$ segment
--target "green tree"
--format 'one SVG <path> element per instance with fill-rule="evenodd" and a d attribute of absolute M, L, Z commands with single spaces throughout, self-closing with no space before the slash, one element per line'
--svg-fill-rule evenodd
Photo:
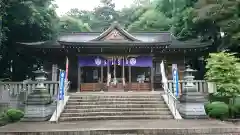
<path fill-rule="evenodd" d="M 86 23 L 90 25 L 93 24 L 91 23 L 95 21 L 93 20 L 94 18 L 93 11 L 80 10 L 75 8 L 73 9 L 72 9 L 66 13 L 66 15 L 82 21 L 84 23 Z"/>
<path fill-rule="evenodd" d="M 83 23 L 80 19 L 78 19 L 68 16 L 64 16 L 60 18 L 60 32 L 86 32 L 91 31 L 91 30 L 87 23 Z"/>
<path fill-rule="evenodd" d="M 165 31 L 170 29 L 172 22 L 171 18 L 170 18 L 163 12 L 159 10 L 158 6 L 162 4 L 165 4 L 164 7 L 169 6 L 164 3 L 165 1 L 160 0 L 156 0 L 152 2 L 147 1 L 147 4 L 136 4 L 130 7 L 130 8 L 135 10 L 133 14 L 131 14 L 131 21 L 132 23 L 127 26 L 129 27 L 127 27 L 129 31 Z M 141 2 L 142 1 L 138 2 L 141 3 Z M 137 5 L 139 6 L 134 6 Z"/>
<path fill-rule="evenodd" d="M 26 71 L 28 64 L 23 64 L 27 61 L 31 59 L 31 57 L 27 57 L 23 60 L 20 54 L 17 49 L 17 42 L 31 42 L 42 41 L 52 39 L 56 37 L 57 29 L 58 18 L 55 12 L 55 8 L 56 6 L 52 4 L 52 0 L 20 0 L 22 1 L 14 0 L 3 0 L 1 4 L 4 10 L 4 14 L 1 14 L 2 22 L 2 26 L 7 30 L 5 31 L 6 39 L 3 43 L 1 50 L 2 54 L 2 58 L 0 61 L 0 72 L 1 77 L 4 73 L 8 73 L 12 66 L 12 73 L 11 75 L 13 80 L 17 80 L 22 79 Z"/>
<path fill-rule="evenodd" d="M 148 9 L 147 7 L 140 5 L 141 6 L 135 5 L 131 5 L 130 7 L 124 8 L 120 11 L 119 19 L 118 23 L 119 21 L 122 25 L 123 27 L 124 25 L 125 29 L 128 29 L 130 26 L 131 25 L 137 21 L 139 20 L 139 19 Z"/>
<path fill-rule="evenodd" d="M 115 9 L 115 5 L 112 0 L 101 0 L 101 5 L 95 8 L 93 12 L 93 15 L 92 22 L 93 23 L 89 24 L 92 29 L 92 30 L 97 31 L 103 31 L 107 29 L 114 21 L 118 21 L 119 15 L 119 14 Z"/>
<path fill-rule="evenodd" d="M 81 21 L 84 24 L 88 24 L 92 31 L 95 31 L 100 32 L 105 30 L 115 21 L 119 21 L 119 14 L 121 13 L 115 10 L 115 4 L 111 1 L 113 0 L 101 0 L 101 4 L 92 11 L 87 11 L 76 9 L 71 9 L 66 15 L 74 18 Z"/>
<path fill-rule="evenodd" d="M 176 16 L 173 22 L 174 26 L 174 34 L 178 37 L 184 39 L 194 38 L 199 37 L 204 40 L 209 40 L 213 41 L 213 47 L 217 49 L 225 48 L 229 48 L 236 52 L 239 48 L 240 34 L 239 35 L 240 25 L 240 5 L 240 1 L 238 0 L 195 0 L 193 1 L 185 0 L 185 8 L 176 14 Z M 220 37 L 220 32 L 225 32 L 224 37 Z"/>
<path fill-rule="evenodd" d="M 171 19 L 166 17 L 163 13 L 159 12 L 156 12 L 154 9 L 146 11 L 138 20 L 134 22 L 130 25 L 129 24 L 128 30 L 131 31 L 166 31 L 170 29 L 171 25 Z"/>
<path fill-rule="evenodd" d="M 206 79 L 210 81 L 211 82 L 215 82 L 217 86 L 217 94 L 219 94 L 221 96 L 235 96 L 240 94 L 240 81 L 239 83 L 240 75 L 240 71 L 238 67 L 240 63 L 239 62 L 239 58 L 235 57 L 233 53 L 221 52 L 217 53 L 213 53 L 209 55 L 211 56 L 207 59 L 207 64 L 206 66 L 207 70 L 206 75 Z"/>
<path fill-rule="evenodd" d="M 195 19 L 194 17 L 194 22 L 197 24 L 204 24 L 206 25 L 202 25 L 202 29 L 204 29 L 204 33 L 207 34 L 212 37 L 215 41 L 219 40 L 219 32 L 223 32 L 225 33 L 224 42 L 220 42 L 224 45 L 219 44 L 221 43 L 216 44 L 221 47 L 223 46 L 226 47 L 237 45 L 239 44 L 240 36 L 240 15 L 239 11 L 240 7 L 240 1 L 238 0 L 201 0 L 196 3 L 194 8 L 196 15 Z"/>

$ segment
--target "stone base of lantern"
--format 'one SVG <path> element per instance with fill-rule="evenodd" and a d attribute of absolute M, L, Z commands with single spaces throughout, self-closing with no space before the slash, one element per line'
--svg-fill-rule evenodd
<path fill-rule="evenodd" d="M 56 106 L 52 104 L 48 104 L 50 105 L 29 105 L 25 106 L 25 113 L 24 117 L 22 121 L 46 121 L 50 119 L 53 113 L 54 109 Z"/>
<path fill-rule="evenodd" d="M 185 119 L 203 119 L 207 118 L 206 111 L 205 113 L 204 103 L 180 103 L 178 106 L 178 110 L 181 116 Z"/>
<path fill-rule="evenodd" d="M 53 113 L 56 106 L 53 101 L 51 96 L 48 92 L 46 88 L 42 85 L 38 85 L 35 89 L 34 91 L 27 96 L 27 100 L 25 103 L 25 115 L 23 121 L 45 121 L 49 120 Z"/>

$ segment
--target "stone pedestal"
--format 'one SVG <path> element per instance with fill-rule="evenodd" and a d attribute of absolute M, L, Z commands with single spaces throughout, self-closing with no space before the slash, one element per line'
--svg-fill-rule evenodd
<path fill-rule="evenodd" d="M 186 72 L 185 80 L 187 80 L 187 84 L 184 86 L 182 94 L 179 99 L 180 103 L 178 106 L 178 110 L 181 116 L 185 119 L 202 118 L 207 118 L 207 116 L 204 107 L 205 102 L 207 102 L 207 101 L 202 93 L 198 91 L 196 87 L 192 82 L 193 78 L 194 78 L 191 73 L 192 72 L 194 72 L 195 71 L 189 68 L 191 67 L 186 67 L 188 68 L 184 71 Z"/>
<path fill-rule="evenodd" d="M 43 76 L 45 72 L 42 70 L 34 72 L 38 74 L 38 77 L 36 77 L 36 80 L 40 81 L 39 82 L 37 86 L 33 92 L 28 95 L 25 104 L 25 115 L 23 121 L 45 121 L 49 120 L 53 113 L 55 106 L 53 105 L 53 101 L 51 96 L 48 91 L 44 85 L 42 81 L 44 81 L 46 78 Z"/>

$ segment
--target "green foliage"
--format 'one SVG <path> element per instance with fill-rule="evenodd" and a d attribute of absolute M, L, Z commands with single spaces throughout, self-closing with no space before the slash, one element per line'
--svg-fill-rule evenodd
<path fill-rule="evenodd" d="M 209 103 L 205 105 L 205 110 L 209 117 L 218 119 L 223 120 L 227 119 L 229 116 L 229 108 L 227 104 L 223 102 L 211 102 L 213 103 Z"/>
<path fill-rule="evenodd" d="M 128 28 L 129 31 L 166 31 L 170 29 L 171 25 L 171 19 L 167 18 L 164 14 L 156 12 L 156 11 L 152 9 L 147 11 L 143 14 L 141 16 L 138 20 L 132 23 Z"/>
<path fill-rule="evenodd" d="M 207 104 L 206 102 L 204 106 L 206 114 L 210 113 L 209 112 L 209 106 L 211 103 L 209 101 Z"/>
<path fill-rule="evenodd" d="M 72 17 L 68 16 L 64 16 L 60 18 L 60 31 L 63 32 L 86 32 L 91 31 L 90 26 L 89 28 L 88 24 L 84 24 L 82 21 Z"/>
<path fill-rule="evenodd" d="M 23 118 L 24 114 L 25 113 L 20 110 L 16 109 L 9 109 L 8 111 L 7 109 L 6 115 L 8 118 L 9 122 L 16 122 L 22 119 L 20 118 Z"/>
<path fill-rule="evenodd" d="M 148 7 L 138 6 L 133 6 L 130 8 L 124 8 L 120 11 L 122 12 L 119 12 L 120 16 L 119 14 L 119 20 L 118 20 L 120 24 L 121 24 L 127 29 L 129 29 L 130 25 L 131 25 L 137 21 L 139 21 L 139 18 L 147 11 L 148 11 L 149 8 Z"/>
<path fill-rule="evenodd" d="M 225 102 L 223 103 L 229 104 L 230 100 L 232 97 L 230 96 L 219 96 L 219 95 L 215 93 L 212 93 L 208 95 L 208 98 L 209 102 L 217 102 L 215 101 L 221 102 Z"/>
<path fill-rule="evenodd" d="M 115 8 L 115 4 L 111 1 L 113 0 L 101 0 L 101 4 L 92 11 L 87 11 L 75 9 L 71 9 L 66 15 L 72 17 L 81 22 L 86 26 L 89 26 L 93 32 L 94 31 L 100 32 L 106 30 L 114 21 L 118 21 L 119 19 L 119 12 L 114 9 Z M 69 24 L 69 27 L 72 27 L 71 24 Z"/>
<path fill-rule="evenodd" d="M 229 104 L 230 108 L 230 113 L 234 119 L 238 113 L 239 115 L 240 113 L 240 96 L 238 96 L 236 97 L 231 99 L 230 102 L 230 106 Z"/>
<path fill-rule="evenodd" d="M 6 14 L 4 15 L 3 16 L 3 26 L 8 28 L 9 30 L 6 34 L 8 39 L 11 40 L 18 42 L 19 41 L 29 40 L 32 41 L 46 40 L 52 38 L 56 31 L 56 25 L 57 17 L 55 11 L 55 5 L 51 4 L 52 0 L 39 1 L 27 0 L 18 1 L 14 0 L 4 0 Z M 24 33 L 22 34 L 18 34 L 19 32 Z M 30 32 L 25 32 L 28 30 Z"/>
<path fill-rule="evenodd" d="M 235 96 L 240 94 L 240 83 L 239 85 L 240 72 L 238 68 L 237 67 L 238 62 L 239 64 L 239 59 L 234 56 L 234 54 L 225 52 L 222 52 L 218 53 L 214 53 L 210 54 L 210 56 L 207 60 L 206 70 L 207 69 L 206 75 L 205 75 L 207 80 L 211 82 L 215 82 L 217 86 L 217 93 L 221 96 Z"/>
<path fill-rule="evenodd" d="M 196 32 L 197 27 L 194 24 L 192 20 L 194 17 L 194 13 L 193 8 L 188 8 L 184 9 L 181 13 L 180 11 L 178 14 L 177 13 L 174 19 L 173 26 L 174 34 L 177 38 L 182 39 L 196 38 L 197 33 Z"/>
<path fill-rule="evenodd" d="M 240 27 L 240 0 L 135 0 L 134 4 L 119 11 L 115 9 L 115 6 L 112 0 L 101 0 L 101 4 L 92 11 L 87 11 L 75 9 L 71 9 L 65 16 L 58 18 L 55 12 L 56 5 L 52 4 L 53 0 L 1 0 L 0 21 L 3 24 L 1 28 L 0 40 L 5 42 L 0 45 L 0 75 L 7 72 L 9 78 L 10 61 L 13 61 L 13 75 L 17 75 L 12 80 L 21 80 L 19 76 L 29 67 L 22 66 L 15 68 L 20 65 L 16 62 L 23 63 L 16 54 L 16 46 L 15 42 L 31 42 L 55 39 L 58 31 L 65 32 L 80 31 L 78 32 L 93 31 L 101 32 L 107 28 L 112 22 L 117 21 L 127 29 L 133 32 L 138 31 L 167 31 L 171 30 L 178 39 L 186 40 L 199 37 L 204 39 L 213 41 L 214 48 L 221 46 L 226 47 L 235 45 L 236 49 L 239 49 L 238 45 L 240 44 L 240 35 L 239 31 Z M 230 91 L 235 91 L 236 86 L 227 87 L 231 84 L 225 84 L 222 86 L 218 86 L 223 88 L 228 87 Z M 37 59 L 33 56 L 28 58 L 32 63 L 36 63 Z M 220 30 L 225 32 L 225 38 L 220 38 L 219 34 Z"/>
<path fill-rule="evenodd" d="M 194 19 L 194 21 L 196 25 L 203 24 L 208 24 L 206 25 L 202 25 L 202 29 L 204 30 L 205 34 L 207 34 L 214 38 L 215 37 L 214 41 L 221 40 L 222 40 L 217 33 L 221 31 L 225 32 L 224 42 L 221 46 L 225 47 L 234 46 L 234 45 L 239 46 L 240 32 L 239 34 L 240 24 L 239 10 L 240 8 L 240 1 L 238 0 L 198 0 L 198 1 L 195 5 L 195 10 L 194 10 L 196 15 Z M 218 46 L 220 45 L 219 43 Z"/>
<path fill-rule="evenodd" d="M 209 104 L 214 103 L 220 103 L 218 102 L 223 103 L 223 102 L 227 104 L 228 104 L 229 108 L 229 116 L 233 117 L 231 118 L 236 118 L 236 115 L 239 114 L 240 114 L 240 97 L 238 96 L 234 98 L 232 97 L 220 96 L 212 94 L 209 95 L 209 100 L 210 102 L 206 104 L 205 103 L 205 108 L 207 115 L 209 111 L 210 110 L 206 107 L 209 107 Z"/>
<path fill-rule="evenodd" d="M 0 126 L 3 126 L 9 123 L 8 122 L 9 120 L 7 115 L 6 114 L 6 113 L 2 113 L 0 116 Z"/>
<path fill-rule="evenodd" d="M 0 126 L 6 125 L 6 124 L 14 122 L 17 122 L 21 120 L 22 117 L 23 119 L 24 114 L 25 113 L 20 110 L 16 109 L 8 109 L 8 110 L 3 112 L 0 116 Z"/>
<path fill-rule="evenodd" d="M 56 6 L 51 2 L 54 0 L 2 0 L 0 14 L 0 18 L 3 33 L 2 31 L 1 40 L 4 36 L 4 42 L 1 42 L 0 51 L 0 77 L 9 78 L 15 81 L 24 79 L 23 76 L 25 77 L 24 72 L 27 72 L 28 68 L 28 64 L 31 65 L 37 61 L 34 55 L 30 57 L 28 55 L 26 59 L 20 57 L 21 52 L 17 50 L 18 48 L 16 42 L 35 42 L 39 41 L 50 40 L 56 38 L 58 30 L 58 18 L 55 12 Z M 10 66 L 12 66 L 12 72 L 10 72 Z M 23 64 L 26 60 L 29 63 Z M 22 63 L 20 65 L 16 62 Z"/>
<path fill-rule="evenodd" d="M 84 24 L 88 24 L 92 31 L 102 31 L 109 27 L 114 21 L 118 21 L 121 25 L 130 31 L 166 31 L 170 29 L 171 27 L 172 22 L 172 18 L 169 17 L 156 6 L 156 2 L 159 6 L 160 4 L 165 1 L 157 0 L 152 2 L 144 0 L 136 0 L 134 4 L 119 11 L 115 10 L 115 6 L 112 1 L 113 0 L 103 0 L 100 6 L 96 7 L 93 11 L 82 11 L 77 9 L 73 9 L 68 12 L 67 15 L 72 17 L 80 21 Z M 165 7 L 168 5 L 162 5 Z"/>
<path fill-rule="evenodd" d="M 175 16 L 178 12 L 183 10 L 186 6 L 187 1 L 185 0 L 155 0 L 154 3 L 155 6 L 156 4 L 156 10 L 159 11 L 164 14 L 168 17 L 170 18 L 174 18 Z"/>

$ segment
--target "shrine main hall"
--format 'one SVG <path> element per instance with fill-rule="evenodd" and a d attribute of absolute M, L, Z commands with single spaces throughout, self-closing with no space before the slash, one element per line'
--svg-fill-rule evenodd
<path fill-rule="evenodd" d="M 68 79 L 71 83 L 71 89 L 77 91 L 146 91 L 158 90 L 162 88 L 161 81 L 161 74 L 160 63 L 164 61 L 165 68 L 168 79 L 172 80 L 172 64 L 177 64 L 179 80 L 183 80 L 183 70 L 184 72 L 186 62 L 191 61 L 193 66 L 197 67 L 199 77 L 203 76 L 200 73 L 203 69 L 198 65 L 202 63 L 198 59 L 209 49 L 208 47 L 211 43 L 202 42 L 197 39 L 195 39 L 184 41 L 177 40 L 170 32 L 140 32 L 130 33 L 125 30 L 115 21 L 108 29 L 102 32 L 83 32 L 61 33 L 57 40 L 53 41 L 48 41 L 29 43 L 19 43 L 22 50 L 27 50 L 32 55 L 44 59 L 44 68 L 48 69 L 52 72 L 52 76 L 51 80 L 58 80 L 58 76 L 53 74 L 57 72 L 57 68 L 65 69 L 66 61 L 66 57 L 68 60 Z"/>

